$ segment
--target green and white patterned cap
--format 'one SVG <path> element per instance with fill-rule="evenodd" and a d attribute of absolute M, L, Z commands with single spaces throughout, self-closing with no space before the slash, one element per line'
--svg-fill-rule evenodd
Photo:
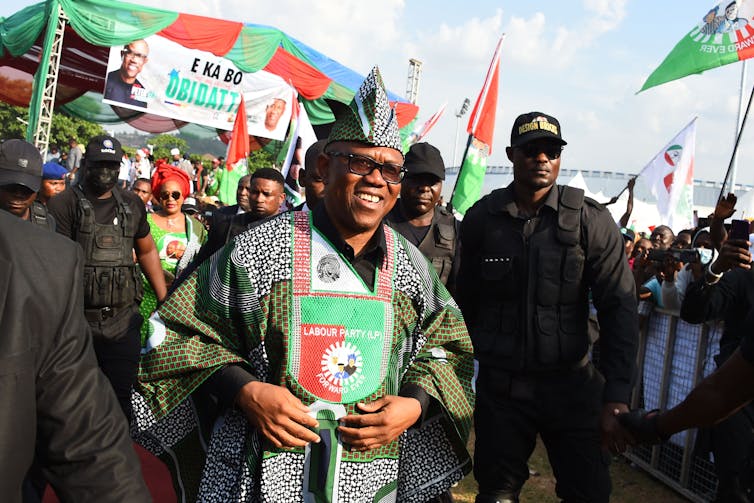
<path fill-rule="evenodd" d="M 350 104 L 346 105 L 339 102 L 328 101 L 336 118 L 328 138 L 328 143 L 339 141 L 359 142 L 376 146 L 396 149 L 403 154 L 396 113 L 394 109 L 390 107 L 382 78 L 376 65 L 361 85 Z"/>

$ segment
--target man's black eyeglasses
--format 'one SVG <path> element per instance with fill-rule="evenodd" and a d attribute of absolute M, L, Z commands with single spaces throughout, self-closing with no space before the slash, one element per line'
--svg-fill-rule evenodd
<path fill-rule="evenodd" d="M 558 159 L 561 155 L 564 146 L 557 144 L 550 144 L 528 143 L 518 147 L 526 157 L 533 158 L 537 156 L 541 153 L 543 153 L 551 160 Z"/>
<path fill-rule="evenodd" d="M 130 55 L 133 59 L 139 59 L 144 60 L 149 56 L 146 54 L 139 53 L 134 51 L 129 48 L 124 48 L 121 52 L 124 56 L 126 55 Z"/>
<path fill-rule="evenodd" d="M 173 191 L 171 192 L 164 192 L 160 193 L 160 197 L 159 195 L 160 200 L 166 201 L 171 198 L 177 201 L 182 197 L 182 196 L 181 192 L 177 191 Z"/>
<path fill-rule="evenodd" d="M 383 179 L 390 184 L 399 184 L 404 177 L 406 170 L 402 165 L 387 163 L 381 164 L 368 157 L 356 154 L 339 152 L 326 152 L 327 155 L 338 157 L 343 157 L 348 159 L 348 168 L 351 173 L 361 176 L 365 176 L 371 173 L 377 168 L 380 172 Z"/>

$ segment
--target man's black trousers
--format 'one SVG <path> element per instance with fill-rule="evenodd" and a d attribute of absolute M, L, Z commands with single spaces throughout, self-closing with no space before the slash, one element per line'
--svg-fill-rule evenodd
<path fill-rule="evenodd" d="M 527 461 L 535 447 L 537 434 L 542 437 L 556 480 L 556 493 L 564 502 L 608 502 L 611 488 L 609 476 L 609 454 L 601 449 L 599 427 L 604 379 L 590 363 L 582 368 L 543 373 L 515 374 L 491 368 L 480 368 L 477 384 L 476 406 L 474 416 L 476 439 L 474 461 L 474 474 L 480 489 L 477 503 L 501 501 L 517 501 L 519 493 L 529 474 Z"/>

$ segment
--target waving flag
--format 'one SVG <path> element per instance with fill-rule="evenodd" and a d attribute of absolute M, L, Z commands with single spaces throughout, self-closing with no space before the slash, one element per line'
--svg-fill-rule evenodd
<path fill-rule="evenodd" d="M 219 168 L 215 174 L 215 184 L 208 193 L 216 193 L 217 197 L 226 205 L 236 204 L 236 193 L 239 180 L 248 173 L 247 159 L 250 151 L 250 146 L 247 125 L 247 117 L 244 97 L 242 96 L 237 110 L 231 137 L 228 145 L 225 170 Z"/>
<path fill-rule="evenodd" d="M 305 107 L 294 97 L 294 107 L 285 148 L 286 155 L 282 165 L 281 171 L 285 181 L 284 189 L 286 196 L 286 204 L 289 208 L 293 208 L 304 201 L 303 187 L 299 184 L 299 174 L 304 165 L 305 154 L 309 147 L 317 141 L 316 135 L 307 115 Z"/>
<path fill-rule="evenodd" d="M 752 18 L 754 14 L 754 0 L 724 0 L 705 13 L 700 13 L 699 22 L 674 48 L 661 64 L 648 78 L 639 92 L 655 86 L 693 74 L 698 74 L 706 70 L 750 58 L 754 55 L 754 28 Z"/>
<path fill-rule="evenodd" d="M 235 117 L 231 140 L 228 145 L 226 160 L 226 167 L 228 171 L 232 171 L 241 163 L 242 167 L 246 167 L 248 157 L 250 149 L 245 102 L 243 94 Z"/>
<path fill-rule="evenodd" d="M 676 232 L 684 229 L 693 227 L 693 177 L 695 150 L 696 117 L 690 123 L 669 142 L 641 172 L 651 192 L 657 199 L 657 204 L 662 223 L 667 225 Z"/>
<path fill-rule="evenodd" d="M 501 36 L 494 53 L 484 84 L 470 117 L 467 129 L 469 138 L 466 149 L 451 200 L 452 207 L 462 215 L 479 199 L 487 165 L 487 159 L 492 150 L 497 103 L 500 55 L 503 37 Z"/>
<path fill-rule="evenodd" d="M 446 107 L 446 103 L 442 103 L 444 104 L 427 120 L 419 131 L 415 134 L 415 138 L 411 143 L 417 143 L 423 140 L 424 138 L 429 132 L 436 124 L 444 113 Z"/>

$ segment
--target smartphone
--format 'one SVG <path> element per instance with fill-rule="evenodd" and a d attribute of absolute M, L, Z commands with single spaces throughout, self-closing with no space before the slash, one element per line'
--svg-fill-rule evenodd
<path fill-rule="evenodd" d="M 750 225 L 748 220 L 737 220 L 735 219 L 731 221 L 731 225 L 728 237 L 730 239 L 749 241 L 749 227 Z"/>

